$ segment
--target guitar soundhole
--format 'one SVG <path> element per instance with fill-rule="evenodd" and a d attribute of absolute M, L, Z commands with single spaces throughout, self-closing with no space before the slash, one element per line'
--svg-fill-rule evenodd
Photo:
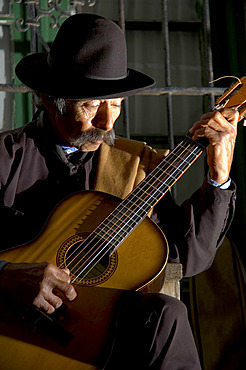
<path fill-rule="evenodd" d="M 116 269 L 117 265 L 117 254 L 115 251 L 112 255 L 106 254 L 98 259 L 98 252 L 91 253 L 91 248 L 85 250 L 82 243 L 85 238 L 88 234 L 81 234 L 79 235 L 74 235 L 65 241 L 60 248 L 57 254 L 57 265 L 62 268 L 66 267 L 70 270 L 73 283 L 80 285 L 87 286 L 93 286 L 102 284 L 105 281 L 113 274 Z"/>

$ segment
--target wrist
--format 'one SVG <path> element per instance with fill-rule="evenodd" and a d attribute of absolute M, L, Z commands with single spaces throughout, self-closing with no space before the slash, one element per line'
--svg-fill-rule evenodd
<path fill-rule="evenodd" d="M 211 167 L 209 170 L 209 178 L 218 184 L 221 185 L 225 184 L 229 179 L 230 178 L 229 176 L 229 172 L 228 174 L 227 170 L 225 174 L 221 173 L 217 173 L 216 171 L 211 171 Z"/>
<path fill-rule="evenodd" d="M 221 189 L 228 189 L 230 187 L 231 183 L 231 178 L 229 177 L 226 182 L 220 183 L 211 178 L 209 173 L 208 172 L 207 179 L 208 183 L 212 185 Z"/>

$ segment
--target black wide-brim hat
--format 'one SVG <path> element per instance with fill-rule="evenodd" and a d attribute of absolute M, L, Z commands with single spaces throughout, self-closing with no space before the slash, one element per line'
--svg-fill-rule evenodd
<path fill-rule="evenodd" d="M 91 14 L 76 14 L 66 19 L 61 26 L 52 45 L 49 53 L 36 53 L 25 57 L 16 65 L 16 74 L 20 81 L 34 91 L 58 98 L 73 99 L 104 99 L 129 96 L 137 93 L 153 85 L 156 82 L 150 77 L 133 69 L 127 68 L 127 55 L 125 37 L 120 27 L 113 22 L 100 16 Z"/>

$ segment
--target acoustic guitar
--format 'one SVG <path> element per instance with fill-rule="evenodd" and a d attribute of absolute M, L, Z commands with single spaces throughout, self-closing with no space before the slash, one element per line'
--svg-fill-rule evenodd
<path fill-rule="evenodd" d="M 0 254 L 0 258 L 12 262 L 39 262 L 48 261 L 62 268 L 67 266 L 71 272 L 73 285 L 74 283 L 79 296 L 72 302 L 67 302 L 53 315 L 48 315 L 33 307 L 25 307 L 1 296 L 0 309 L 0 369 L 7 370 L 38 369 L 83 369 L 90 370 L 103 369 L 111 349 L 115 329 L 114 325 L 118 304 L 132 290 L 143 290 L 162 275 L 168 256 L 168 245 L 163 232 L 146 216 L 154 206 L 200 155 L 205 150 L 207 142 L 203 140 L 194 142 L 188 134 L 138 186 L 123 200 L 98 192 L 86 192 L 75 194 L 59 204 L 47 221 L 40 235 L 32 242 Z M 230 98 L 234 99 L 233 108 L 244 109 L 245 99 L 241 89 L 246 87 L 242 81 L 241 86 L 232 87 L 225 94 L 225 100 L 220 98 L 217 107 L 228 106 Z M 243 110 L 239 119 L 245 114 Z M 236 95 L 239 100 L 235 102 Z"/>

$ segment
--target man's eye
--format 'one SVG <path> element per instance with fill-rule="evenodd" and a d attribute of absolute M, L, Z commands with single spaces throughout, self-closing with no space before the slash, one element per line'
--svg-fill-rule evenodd
<path fill-rule="evenodd" d="M 111 106 L 113 107 L 120 108 L 121 107 L 121 103 L 113 103 Z"/>
<path fill-rule="evenodd" d="M 117 100 L 112 102 L 112 106 L 117 107 L 119 107 L 120 108 L 122 103 L 122 99 L 117 99 Z"/>
<path fill-rule="evenodd" d="M 84 105 L 84 106 L 89 109 L 94 110 L 98 109 L 99 105 L 100 104 L 88 104 Z"/>

